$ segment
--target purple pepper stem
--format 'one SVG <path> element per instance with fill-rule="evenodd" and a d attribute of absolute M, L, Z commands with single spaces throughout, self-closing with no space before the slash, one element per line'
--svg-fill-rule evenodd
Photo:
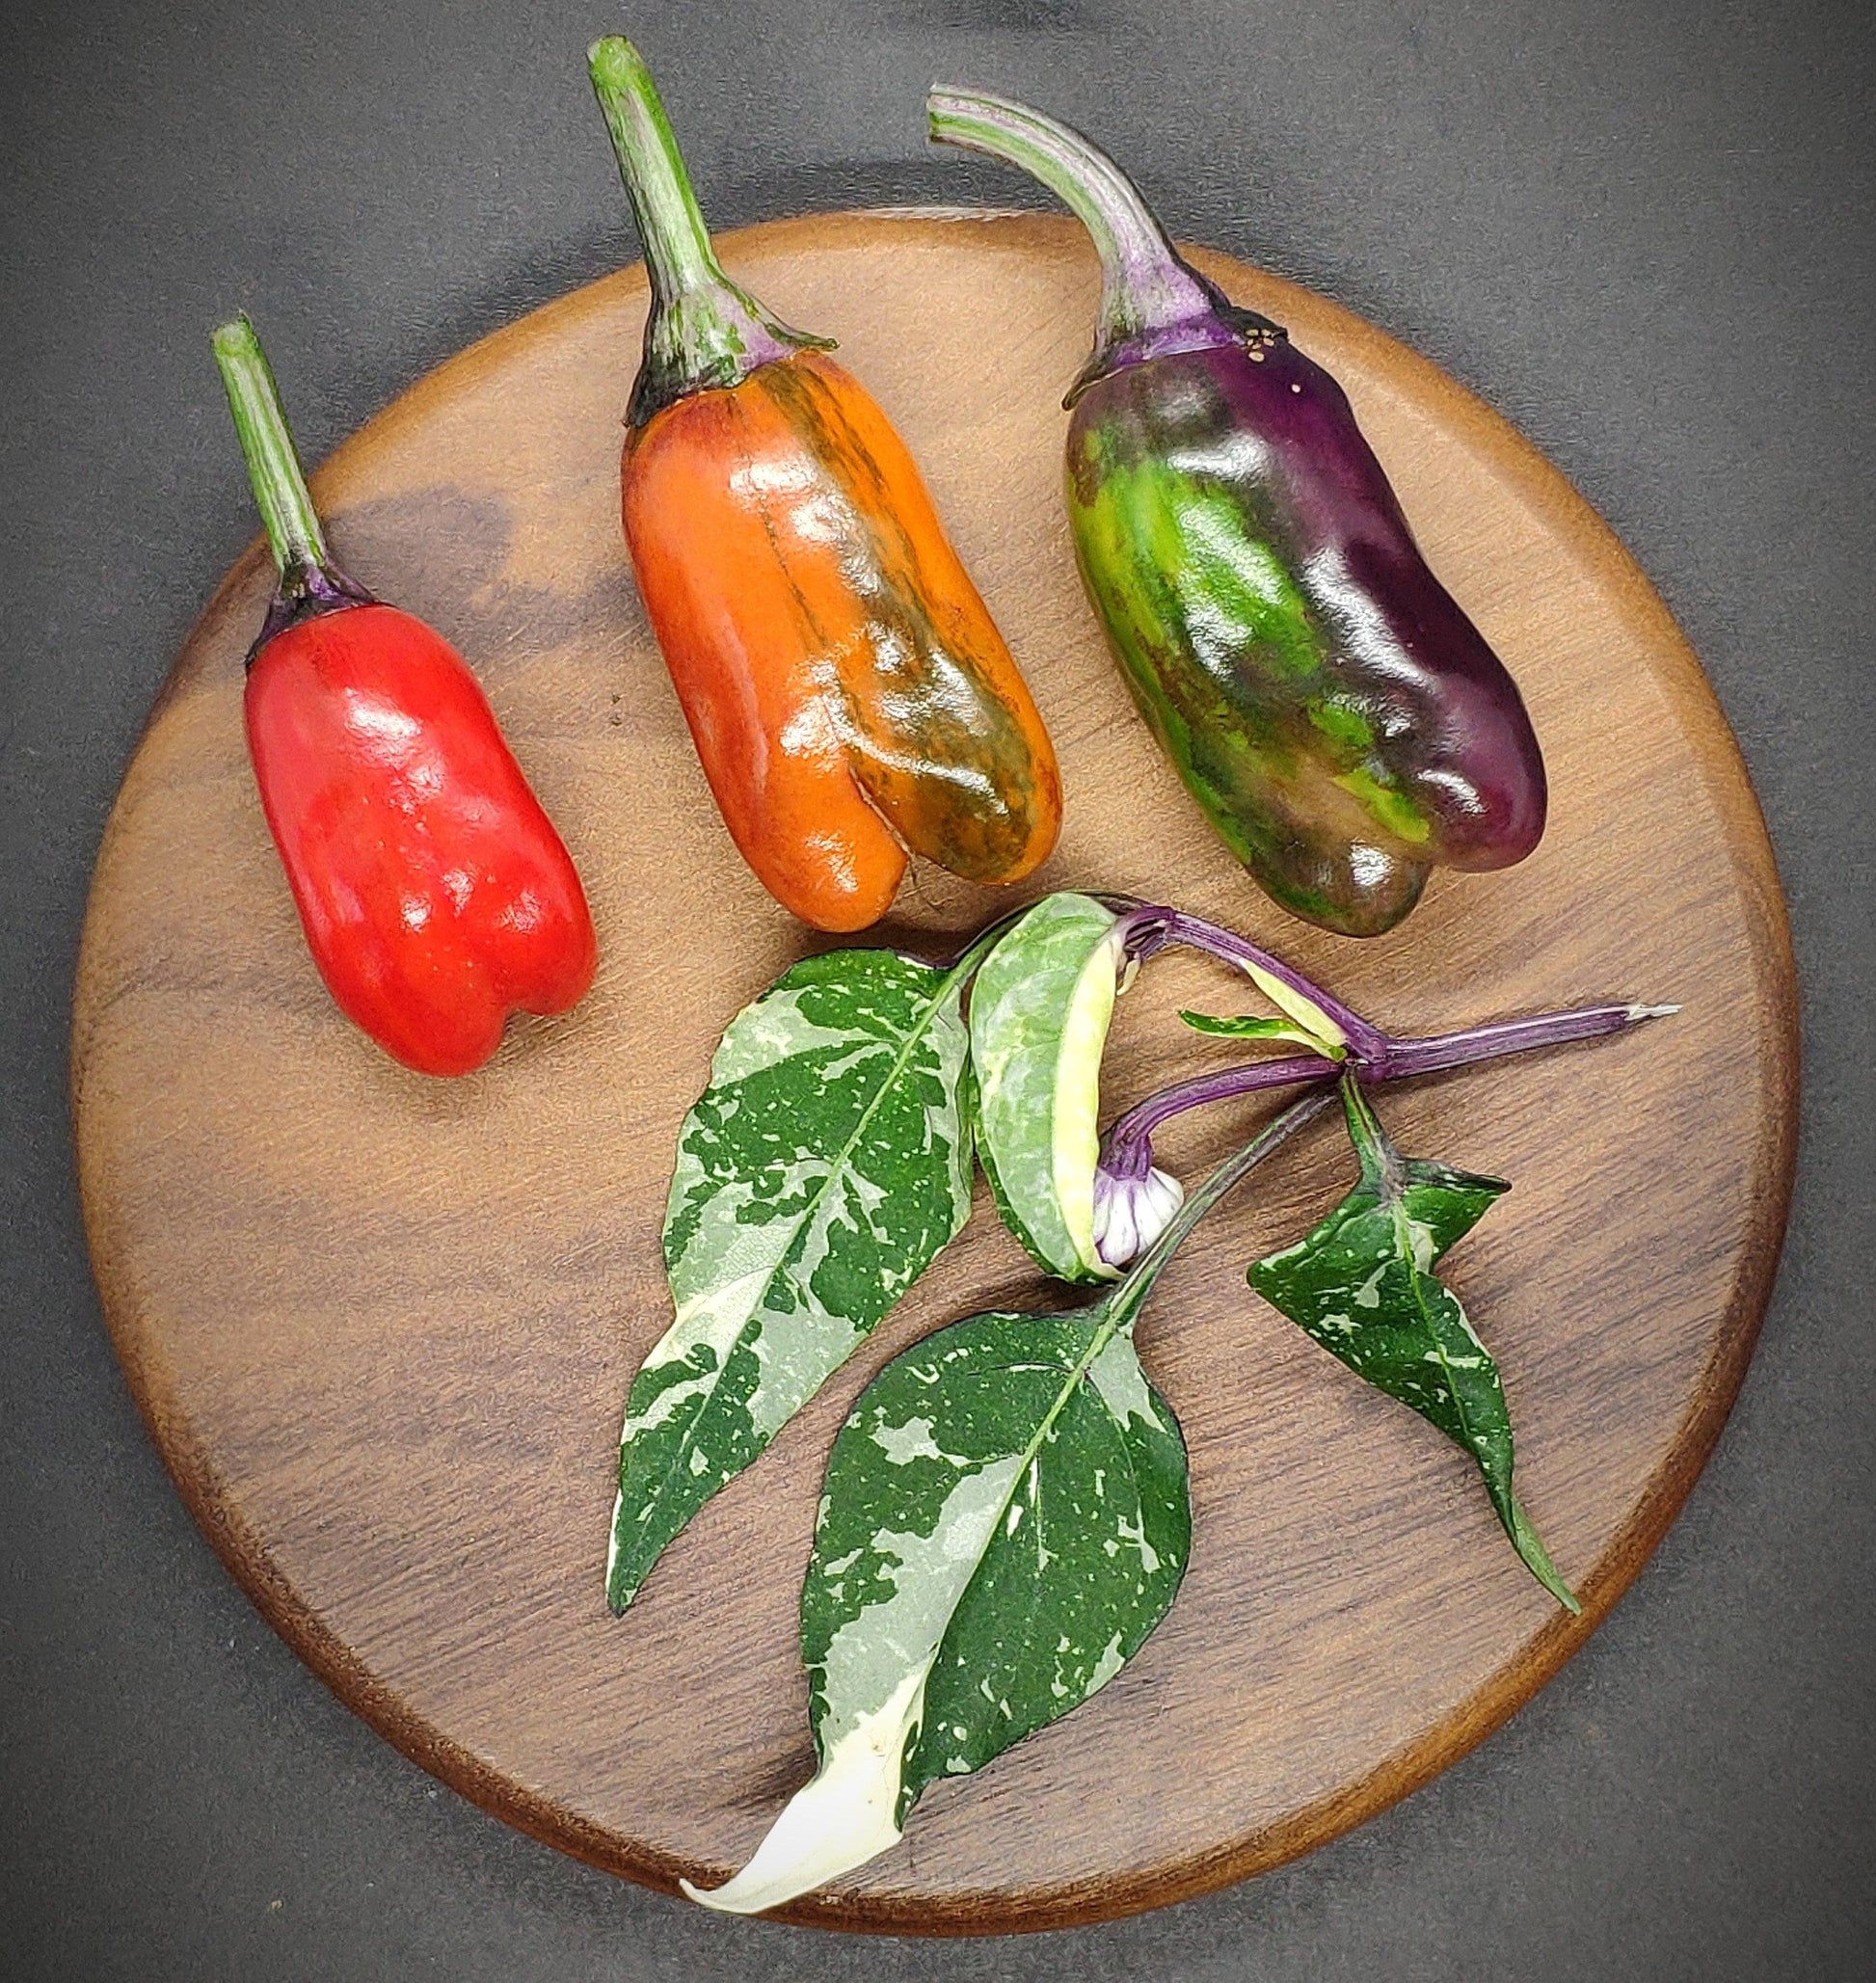
<path fill-rule="evenodd" d="M 1195 1107 L 1270 1088 L 1336 1079 L 1341 1069 L 1316 1054 L 1257 1061 L 1197 1077 L 1171 1085 L 1145 1099 L 1115 1119 L 1103 1138 L 1098 1169 L 1112 1177 L 1133 1180 L 1146 1177 L 1152 1166 L 1152 1135 L 1164 1122 Z"/>
<path fill-rule="evenodd" d="M 926 98 L 928 135 L 935 141 L 977 151 L 1027 172 L 1059 197 L 1086 228 L 1100 256 L 1103 289 L 1093 356 L 1068 395 L 1068 405 L 1096 378 L 1121 365 L 1188 351 L 1215 349 L 1240 343 L 1247 327 L 1275 335 L 1268 320 L 1235 308 L 1213 283 L 1183 260 L 1136 189 L 1111 159 L 1080 134 L 1027 105 L 991 94 L 934 84 Z"/>
<path fill-rule="evenodd" d="M 1491 1058 L 1609 1034 L 1650 1018 L 1671 1015 L 1678 1006 L 1611 1004 L 1482 1025 L 1433 1037 L 1396 1041 L 1380 1034 L 1377 1052 L 1356 1051 L 1353 1041 L 1347 1069 L 1364 1085 L 1452 1070 Z M 1152 1135 L 1164 1122 L 1193 1108 L 1269 1088 L 1334 1079 L 1345 1069 L 1313 1054 L 1254 1061 L 1177 1083 L 1138 1104 L 1113 1121 L 1103 1139 L 1098 1168 L 1112 1176 L 1133 1180 L 1146 1175 L 1152 1166 Z"/>
<path fill-rule="evenodd" d="M 1120 915 L 1128 926 L 1126 940 L 1128 956 L 1142 961 L 1169 943 L 1192 948 L 1242 969 L 1249 966 L 1279 983 L 1327 1017 L 1341 1031 L 1350 1058 L 1362 1064 L 1383 1056 L 1392 1044 L 1384 1032 L 1291 966 L 1228 929 L 1164 905 L 1144 904 L 1128 898 L 1103 895 L 1097 898 Z"/>
<path fill-rule="evenodd" d="M 1188 1197 L 1151 1245 L 1131 1264 L 1122 1279 L 1095 1306 L 1119 1326 L 1130 1326 L 1167 1262 L 1210 1209 L 1260 1163 L 1330 1105 L 1333 1090 L 1326 1088 L 1294 1102 L 1248 1143 L 1221 1163 Z"/>

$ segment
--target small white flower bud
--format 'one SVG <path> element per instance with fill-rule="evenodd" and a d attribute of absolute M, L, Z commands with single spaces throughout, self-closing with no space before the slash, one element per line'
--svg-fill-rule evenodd
<path fill-rule="evenodd" d="M 1094 1235 L 1097 1252 L 1104 1264 L 1112 1269 L 1124 1268 L 1147 1249 L 1165 1231 L 1183 1201 L 1184 1193 L 1178 1179 L 1154 1167 L 1144 1178 L 1121 1178 L 1097 1170 L 1094 1191 Z"/>

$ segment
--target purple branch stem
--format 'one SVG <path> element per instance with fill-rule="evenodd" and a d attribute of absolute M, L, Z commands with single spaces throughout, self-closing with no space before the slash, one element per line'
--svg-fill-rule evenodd
<path fill-rule="evenodd" d="M 1103 896 L 1100 899 L 1121 914 L 1128 926 L 1128 954 L 1142 960 L 1171 943 L 1194 949 L 1243 970 L 1250 968 L 1269 977 L 1316 1008 L 1341 1030 L 1352 1058 L 1361 1063 L 1380 1056 L 1390 1044 L 1385 1033 L 1290 965 L 1239 935 L 1210 922 L 1163 905 L 1143 904 L 1129 898 Z"/>
<path fill-rule="evenodd" d="M 1103 1140 L 1099 1168 L 1112 1177 L 1143 1178 L 1152 1166 L 1152 1135 L 1164 1122 L 1195 1107 L 1270 1088 L 1333 1079 L 1346 1069 L 1365 1085 L 1459 1068 L 1490 1058 L 1608 1034 L 1678 1008 L 1621 1003 L 1486 1024 L 1429 1038 L 1394 1040 L 1366 1028 L 1379 1042 L 1378 1050 L 1362 1052 L 1351 1035 L 1351 1061 L 1340 1066 L 1315 1054 L 1259 1060 L 1189 1079 L 1150 1096 L 1114 1119 Z"/>
<path fill-rule="evenodd" d="M 1337 1064 L 1314 1054 L 1253 1062 L 1193 1078 L 1160 1091 L 1118 1116 L 1104 1138 L 1099 1167 L 1111 1176 L 1133 1179 L 1146 1177 L 1151 1167 L 1153 1133 L 1162 1123 L 1195 1107 L 1263 1089 L 1335 1079 L 1340 1070 Z"/>
<path fill-rule="evenodd" d="M 1472 1064 L 1477 1061 L 1617 1032 L 1646 1018 L 1661 1016 L 1676 1008 L 1620 1004 L 1600 1005 L 1487 1024 L 1430 1038 L 1389 1040 L 1378 1065 L 1359 1060 L 1356 1072 L 1364 1083 L 1427 1074 Z"/>

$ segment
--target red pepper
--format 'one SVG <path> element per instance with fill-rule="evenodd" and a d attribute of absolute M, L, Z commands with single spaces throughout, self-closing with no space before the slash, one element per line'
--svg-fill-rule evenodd
<path fill-rule="evenodd" d="M 597 954 L 593 925 L 574 864 L 505 743 L 485 695 L 460 655 L 426 624 L 373 598 L 333 566 L 294 452 L 268 363 L 251 325 L 242 317 L 215 333 L 215 350 L 281 582 L 247 666 L 245 726 L 260 796 L 317 968 L 341 1009 L 404 1065 L 437 1076 L 469 1073 L 496 1053 L 510 1010 L 567 1011 L 591 985 Z"/>

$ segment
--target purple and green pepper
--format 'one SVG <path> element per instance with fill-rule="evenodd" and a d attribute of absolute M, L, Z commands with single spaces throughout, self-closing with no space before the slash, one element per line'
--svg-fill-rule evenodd
<path fill-rule="evenodd" d="M 1112 162 L 1077 134 L 1028 107 L 989 95 L 939 88 L 927 98 L 931 136 L 1017 165 L 1057 194 L 1087 227 L 1102 260 L 1103 292 L 1093 358 L 1070 389 L 1065 496 L 1082 576 L 1139 710 L 1216 830 L 1273 900 L 1294 914 L 1342 934 L 1374 935 L 1392 927 L 1416 904 L 1433 866 L 1487 871 L 1522 860 L 1543 832 L 1547 786 L 1536 737 L 1512 677 L 1421 556 L 1394 494 L 1336 382 L 1266 319 L 1235 306 L 1178 255 L 1137 191 Z"/>

